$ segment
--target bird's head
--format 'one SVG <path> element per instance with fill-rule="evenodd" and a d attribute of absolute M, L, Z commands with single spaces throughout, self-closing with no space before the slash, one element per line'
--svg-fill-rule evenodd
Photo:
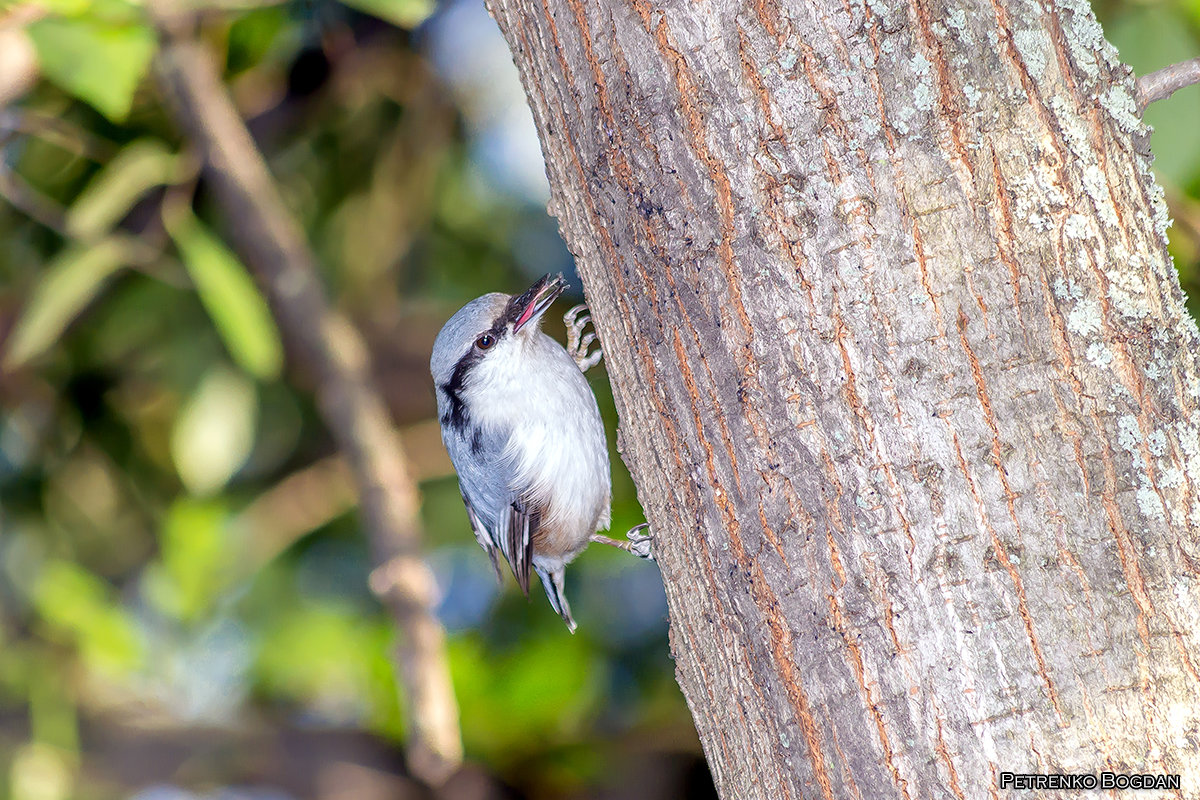
<path fill-rule="evenodd" d="M 562 276 L 546 274 L 519 296 L 494 293 L 484 295 L 466 304 L 447 321 L 436 338 L 430 363 L 431 373 L 438 392 L 443 425 L 466 425 L 465 392 L 483 374 L 490 380 L 520 380 L 524 370 L 536 369 L 536 365 L 528 363 L 526 343 L 539 329 L 542 316 L 567 286 Z"/>

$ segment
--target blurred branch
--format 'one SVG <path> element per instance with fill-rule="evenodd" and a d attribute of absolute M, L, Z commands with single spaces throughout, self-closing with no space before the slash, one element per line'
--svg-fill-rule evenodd
<path fill-rule="evenodd" d="M 58 204 L 41 194 L 31 187 L 5 165 L 0 162 L 0 196 L 11 206 L 39 224 L 57 233 L 65 239 L 73 238 L 68 232 L 65 212 Z"/>
<path fill-rule="evenodd" d="M 0 12 L 0 29 L 23 27 L 32 23 L 46 16 L 50 12 L 39 3 L 30 2 L 16 4 Z"/>
<path fill-rule="evenodd" d="M 253 534 L 246 537 L 251 548 L 239 565 L 242 575 L 253 574 L 290 547 L 298 540 L 353 508 L 355 498 L 353 480 L 344 458 L 334 454 L 292 473 L 261 494 L 235 518 L 234 525 Z M 453 468 L 440 442 L 440 429 L 437 421 L 431 419 L 399 430 L 402 448 L 415 456 L 409 463 L 415 481 L 419 482 L 453 475 Z"/>
<path fill-rule="evenodd" d="M 440 783 L 461 763 L 461 742 L 457 710 L 446 661 L 443 630 L 431 611 L 434 589 L 433 576 L 418 554 L 420 538 L 417 495 L 396 433 L 370 377 L 368 355 L 361 337 L 346 318 L 331 308 L 318 277 L 316 260 L 293 219 L 219 76 L 211 56 L 175 24 L 167 4 L 150 3 L 164 41 L 157 67 L 178 124 L 203 154 L 207 179 L 227 217 L 232 244 L 264 289 L 290 348 L 316 371 L 316 395 L 321 412 L 348 463 L 358 491 L 361 514 L 377 565 L 370 584 L 400 627 L 399 675 L 407 696 L 410 727 L 410 769 L 428 783 Z"/>
<path fill-rule="evenodd" d="M 106 161 L 115 155 L 118 149 L 116 145 L 62 118 L 33 110 L 7 108 L 0 111 L 0 134 L 17 133 L 37 137 L 43 141 L 68 151 L 95 161 Z"/>
<path fill-rule="evenodd" d="M 1176 91 L 1190 85 L 1200 82 L 1200 57 L 1175 64 L 1138 78 L 1136 83 L 1138 107 L 1143 109 L 1153 102 L 1168 98 Z"/>
<path fill-rule="evenodd" d="M 39 224 L 53 231 L 67 240 L 77 240 L 84 244 L 95 244 L 104 240 L 118 242 L 122 250 L 122 257 L 132 265 L 139 267 L 150 267 L 164 258 L 161 249 L 134 236 L 117 232 L 81 239 L 70 230 L 67 223 L 65 210 L 54 201 L 38 192 L 0 163 L 0 198 Z"/>
<path fill-rule="evenodd" d="M 92 236 L 81 236 L 69 226 L 66 210 L 55 201 L 37 191 L 6 166 L 0 162 L 0 198 L 32 220 L 56 233 L 65 240 L 78 242 L 85 245 L 97 245 L 101 242 L 110 242 L 120 248 L 122 260 L 135 268 L 148 271 L 161 264 L 166 257 L 162 249 L 162 238 L 145 233 L 137 236 L 119 231 L 114 231 Z"/>

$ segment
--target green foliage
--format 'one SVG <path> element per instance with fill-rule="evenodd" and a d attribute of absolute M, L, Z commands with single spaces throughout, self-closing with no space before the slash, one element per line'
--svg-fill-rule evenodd
<path fill-rule="evenodd" d="M 233 76 L 259 65 L 268 60 L 273 50 L 278 47 L 281 40 L 295 39 L 296 29 L 285 8 L 281 5 L 251 9 L 233 20 L 229 28 L 227 43 L 227 70 Z"/>
<path fill-rule="evenodd" d="M 228 536 L 228 510 L 220 502 L 179 499 L 167 510 L 161 531 L 159 562 L 148 565 L 145 576 L 148 599 L 162 612 L 185 623 L 201 621 L 211 616 L 218 601 L 229 588 L 237 551 Z"/>
<path fill-rule="evenodd" d="M 35 588 L 34 603 L 41 617 L 79 649 L 87 667 L 109 674 L 118 675 L 140 667 L 144 658 L 144 649 L 136 628 L 121 605 L 117 603 L 110 588 L 100 579 L 75 563 L 62 560 L 54 560 L 43 565 Z"/>
<path fill-rule="evenodd" d="M 159 139 L 139 139 L 127 145 L 96 173 L 75 198 L 66 215 L 66 229 L 71 236 L 86 241 L 92 241 L 111 230 L 129 211 L 135 203 L 155 187 L 176 182 L 180 173 L 179 160 Z"/>
<path fill-rule="evenodd" d="M 589 713 L 593 713 L 607 678 L 604 660 L 584 636 L 563 637 L 556 631 L 526 640 L 520 648 L 498 656 L 476 637 L 465 636 L 451 643 L 453 677 L 463 719 L 464 742 L 469 751 L 501 763 L 518 759 L 537 747 L 579 736 Z"/>
<path fill-rule="evenodd" d="M 194 495 L 207 496 L 221 490 L 245 462 L 252 450 L 257 419 L 257 400 L 254 385 L 240 375 L 218 365 L 205 375 L 176 418 L 171 435 L 171 454 L 183 485 Z"/>
<path fill-rule="evenodd" d="M 105 283 L 124 263 L 122 247 L 118 241 L 111 239 L 88 245 L 77 245 L 64 249 L 46 266 L 44 274 L 32 292 L 23 313 L 9 339 L 4 361 L 6 367 L 13 368 L 42 354 L 56 343 L 63 332 L 93 298 L 98 294 Z"/>
<path fill-rule="evenodd" d="M 345 4 L 389 22 L 401 28 L 410 29 L 414 28 L 426 19 L 432 12 L 434 8 L 434 0 L 342 0 Z"/>
<path fill-rule="evenodd" d="M 302 602 L 287 610 L 261 640 L 256 663 L 257 679 L 273 691 L 308 704 L 314 712 L 333 722 L 361 725 L 371 730 L 401 738 L 403 731 L 391 657 L 391 646 L 394 633 L 387 622 L 377 617 L 365 616 L 359 608 L 336 604 L 315 604 Z"/>
<path fill-rule="evenodd" d="M 110 21 L 93 16 L 71 18 L 52 17 L 35 22 L 28 30 L 37 50 L 40 68 L 45 76 L 61 88 L 91 105 L 114 122 L 122 122 L 129 113 L 138 87 L 147 72 L 156 46 L 153 32 L 142 23 Z M 69 7 L 83 11 L 87 6 L 73 3 Z"/>
<path fill-rule="evenodd" d="M 283 355 L 279 335 L 266 303 L 245 268 L 228 248 L 188 211 L 184 210 L 169 218 L 168 227 L 203 303 L 234 360 L 248 372 L 261 379 L 277 378 L 282 366 Z"/>

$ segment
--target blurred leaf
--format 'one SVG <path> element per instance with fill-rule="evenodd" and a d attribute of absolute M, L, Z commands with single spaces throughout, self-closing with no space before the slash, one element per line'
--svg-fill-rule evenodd
<path fill-rule="evenodd" d="M 69 670 L 62 669 L 58 660 L 44 655 L 34 660 L 29 673 L 28 696 L 29 722 L 33 741 L 53 746 L 64 752 L 79 753 L 79 732 L 73 697 L 69 691 Z"/>
<path fill-rule="evenodd" d="M 177 418 L 171 436 L 171 452 L 179 477 L 192 494 L 201 496 L 211 494 L 221 489 L 244 463 L 252 450 L 257 420 L 257 397 L 254 384 L 239 373 L 223 367 L 215 367 L 208 372 Z"/>
<path fill-rule="evenodd" d="M 203 617 L 225 590 L 234 557 L 226 530 L 227 512 L 222 504 L 185 498 L 175 502 L 168 511 L 164 520 L 160 540 L 160 572 L 151 572 L 149 590 L 159 608 L 178 619 L 193 621 Z"/>
<path fill-rule="evenodd" d="M 12 756 L 9 776 L 10 796 L 13 800 L 67 800 L 73 791 L 74 777 L 66 754 L 51 746 L 36 742 L 31 742 L 17 749 Z"/>
<path fill-rule="evenodd" d="M 90 246 L 72 246 L 63 251 L 49 264 L 12 332 L 4 359 L 4 365 L 11 368 L 39 356 L 56 342 L 67 327 L 100 290 L 104 282 L 123 265 L 123 250 L 118 241 L 109 239 Z"/>
<path fill-rule="evenodd" d="M 111 672 L 124 672 L 137 668 L 142 662 L 142 644 L 135 627 L 122 608 L 111 600 L 111 588 L 103 581 L 77 564 L 65 561 L 55 561 L 47 564 L 39 577 L 35 592 L 35 604 L 42 617 L 55 626 L 71 633 L 90 667 Z"/>
<path fill-rule="evenodd" d="M 105 295 L 104 301 L 89 312 L 86 338 L 81 337 L 89 361 L 119 374 L 136 369 L 136 364 L 162 360 L 171 363 L 200 352 L 201 340 L 216 337 L 203 337 L 209 322 L 204 310 L 196 306 L 193 292 L 188 288 L 178 288 L 162 281 L 131 275 Z M 191 349 L 184 353 L 171 345 L 180 339 L 191 342 Z M 220 355 L 220 343 L 203 351 Z M 138 392 L 139 407 L 147 396 L 147 392 Z M 127 417 L 126 408 L 120 408 L 118 412 Z M 169 456 L 165 463 L 170 467 Z"/>
<path fill-rule="evenodd" d="M 387 626 L 365 618 L 356 610 L 334 604 L 317 605 L 311 603 L 291 607 L 264 635 L 257 660 L 258 678 L 274 691 L 308 702 L 326 720 L 340 723 L 360 722 L 369 715 L 380 721 L 378 706 L 385 706 L 384 717 L 395 714 L 394 676 L 388 656 L 388 646 L 391 636 Z M 380 685 L 380 675 L 386 688 Z"/>
<path fill-rule="evenodd" d="M 289 17 L 286 8 L 281 6 L 267 6 L 250 10 L 238 17 L 230 27 L 228 39 L 227 70 L 229 75 L 235 75 L 261 63 L 281 39 L 287 39 Z"/>
<path fill-rule="evenodd" d="M 405 29 L 413 29 L 430 16 L 434 9 L 434 0 L 341 0 L 345 4 Z"/>
<path fill-rule="evenodd" d="M 520 649 L 499 658 L 487 652 L 477 638 L 466 636 L 449 641 L 451 671 L 462 715 L 464 742 L 468 749 L 489 758 L 510 757 L 536 748 L 547 739 L 559 739 L 577 725 L 596 701 L 598 687 L 604 682 L 604 663 L 581 636 L 563 637 L 556 632 L 552 635 L 527 642 Z"/>
<path fill-rule="evenodd" d="M 174 182 L 178 158 L 158 139 L 140 139 L 126 146 L 93 178 L 77 197 L 67 213 L 67 228 L 71 234 L 82 239 L 92 239 L 107 232 L 126 215 L 135 202 L 152 187 Z"/>
<path fill-rule="evenodd" d="M 263 380 L 276 378 L 282 369 L 283 355 L 279 334 L 267 305 L 245 268 L 217 237 L 188 211 L 167 216 L 168 227 L 203 303 L 234 360 L 249 373 Z"/>
<path fill-rule="evenodd" d="M 52 14 L 71 17 L 86 16 L 91 19 L 97 19 L 109 22 L 117 21 L 126 22 L 136 19 L 140 11 L 132 0 L 38 0 L 38 4 Z M 0 0 L 0 7 L 5 6 L 7 0 Z"/>
<path fill-rule="evenodd" d="M 1176 62 L 1195 57 L 1200 50 L 1200 42 L 1193 36 L 1179 13 L 1160 7 L 1140 7 L 1121 18 L 1108 32 L 1109 38 L 1118 49 L 1122 60 L 1131 65 L 1137 74 L 1144 75 Z M 1185 185 L 1200 172 L 1200 148 L 1196 144 L 1196 131 L 1200 129 L 1200 84 L 1177 91 L 1170 99 L 1151 104 L 1146 111 L 1143 119 L 1155 129 L 1150 145 L 1155 157 L 1154 169 L 1173 185 Z"/>
<path fill-rule="evenodd" d="M 144 0 L 89 0 L 87 14 L 90 18 L 112 23 L 117 22 L 125 23 L 138 21 L 144 18 Z"/>
<path fill-rule="evenodd" d="M 65 16 L 77 16 L 86 12 L 92 4 L 90 0 L 41 0 L 40 4 L 50 13 Z"/>
<path fill-rule="evenodd" d="M 130 111 L 135 93 L 148 68 L 156 46 L 155 36 L 148 27 L 132 23 L 118 24 L 102 22 L 92 18 L 51 18 L 40 20 L 29 26 L 28 30 L 38 51 L 40 64 L 43 74 L 62 89 L 90 104 L 114 122 L 122 122 Z"/>

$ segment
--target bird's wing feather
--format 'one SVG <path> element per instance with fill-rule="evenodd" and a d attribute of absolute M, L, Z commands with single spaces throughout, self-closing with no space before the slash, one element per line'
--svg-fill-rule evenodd
<path fill-rule="evenodd" d="M 489 557 L 498 583 L 502 582 L 502 575 L 498 564 L 497 549 L 493 536 L 474 509 L 468 497 L 463 492 L 462 497 L 467 511 L 472 530 L 478 543 L 485 551 Z"/>
<path fill-rule="evenodd" d="M 487 540 L 479 543 L 487 549 L 496 547 L 500 544 L 497 535 L 501 514 L 511 500 L 505 482 L 497 477 L 503 475 L 501 463 L 505 440 L 495 436 L 475 435 L 474 430 L 464 434 L 443 429 L 443 440 L 458 476 L 460 489 L 469 514 L 474 516 L 472 524 L 478 540 L 482 534 Z"/>
<path fill-rule="evenodd" d="M 528 596 L 529 576 L 532 559 L 533 534 L 537 530 L 541 515 L 540 509 L 516 497 L 510 504 L 507 513 L 502 516 L 498 536 L 501 549 L 509 563 L 513 573 L 524 593 Z"/>
<path fill-rule="evenodd" d="M 523 591 L 528 592 L 533 537 L 540 523 L 541 511 L 521 497 L 508 486 L 507 478 L 512 474 L 505 457 L 508 436 L 475 429 L 461 434 L 443 429 L 443 439 L 459 477 L 460 488 L 476 539 L 496 565 L 496 549 L 504 555 Z"/>

